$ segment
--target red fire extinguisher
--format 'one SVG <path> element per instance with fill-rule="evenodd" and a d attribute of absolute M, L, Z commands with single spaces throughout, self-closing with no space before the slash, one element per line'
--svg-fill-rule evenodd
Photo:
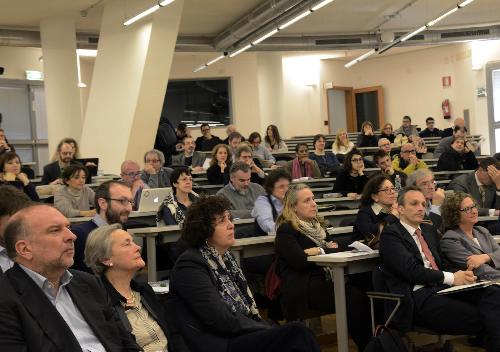
<path fill-rule="evenodd" d="M 451 117 L 450 103 L 449 99 L 445 99 L 442 103 L 442 107 L 443 117 L 446 119 L 450 119 Z"/>

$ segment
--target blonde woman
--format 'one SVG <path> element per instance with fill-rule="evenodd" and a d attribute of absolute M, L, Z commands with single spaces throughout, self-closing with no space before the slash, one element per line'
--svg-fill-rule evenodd
<path fill-rule="evenodd" d="M 339 129 L 337 132 L 335 141 L 332 147 L 332 151 L 338 158 L 343 160 L 343 156 L 349 152 L 354 148 L 354 143 L 349 140 L 347 132 L 345 129 Z"/>

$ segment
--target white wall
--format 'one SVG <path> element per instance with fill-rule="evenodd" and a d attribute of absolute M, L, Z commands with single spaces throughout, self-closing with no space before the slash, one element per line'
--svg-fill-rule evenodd
<path fill-rule="evenodd" d="M 5 79 L 18 79 L 25 80 L 25 71 L 28 70 L 43 71 L 43 63 L 38 60 L 42 56 L 42 52 L 40 48 L 32 48 L 12 47 L 0 46 L 0 66 L 5 68 L 5 72 L 0 78 Z"/>

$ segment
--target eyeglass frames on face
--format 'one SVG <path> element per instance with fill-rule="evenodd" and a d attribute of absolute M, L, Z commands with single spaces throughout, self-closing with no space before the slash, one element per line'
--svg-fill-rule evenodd
<path fill-rule="evenodd" d="M 387 188 L 379 189 L 378 192 L 385 192 L 387 194 L 396 193 L 396 188 L 394 187 L 389 187 L 391 188 Z"/>
<path fill-rule="evenodd" d="M 477 211 L 478 206 L 475 204 L 473 205 L 472 206 L 459 209 L 461 212 L 465 212 L 467 214 L 471 214 L 475 208 Z"/>
<path fill-rule="evenodd" d="M 133 206 L 134 206 L 135 202 L 132 200 L 131 200 L 124 198 L 119 199 L 115 198 L 105 198 L 108 200 L 112 201 L 116 201 L 120 203 L 121 205 L 126 206 L 129 204 Z"/>

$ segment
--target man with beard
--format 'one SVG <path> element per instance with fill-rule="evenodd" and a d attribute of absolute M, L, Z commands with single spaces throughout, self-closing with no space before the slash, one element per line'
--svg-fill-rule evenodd
<path fill-rule="evenodd" d="M 84 254 L 85 244 L 88 236 L 91 231 L 98 227 L 118 223 L 124 225 L 127 221 L 133 205 L 133 199 L 130 187 L 121 181 L 107 181 L 100 185 L 95 192 L 95 200 L 96 214 L 91 220 L 71 226 L 71 230 L 77 237 L 75 241 L 75 249 L 74 264 L 72 269 L 84 271 L 92 273 L 91 269 L 86 266 L 84 262 Z"/>
<path fill-rule="evenodd" d="M 250 166 L 244 162 L 240 161 L 236 161 L 230 168 L 230 182 L 223 188 L 218 191 L 216 195 L 222 195 L 230 201 L 231 205 L 231 213 L 234 218 L 251 218 L 251 212 L 254 207 L 255 201 L 258 197 L 265 194 L 264 188 L 258 184 L 250 182 L 251 174 Z"/>
<path fill-rule="evenodd" d="M 58 160 L 44 166 L 43 170 L 43 174 L 41 182 L 44 185 L 61 185 L 63 184 L 61 176 L 64 169 L 68 166 L 72 164 L 79 163 L 73 159 L 75 151 L 72 145 L 64 142 L 60 142 L 57 149 Z"/>

